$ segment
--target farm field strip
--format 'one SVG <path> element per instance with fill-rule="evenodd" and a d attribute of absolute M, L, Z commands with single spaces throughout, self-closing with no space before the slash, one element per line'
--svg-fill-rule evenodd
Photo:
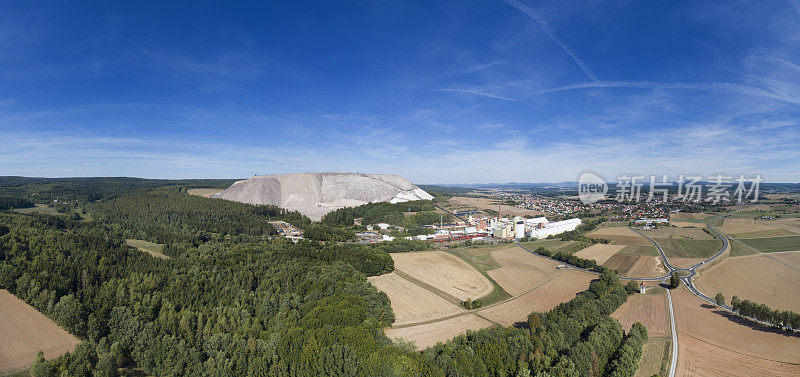
<path fill-rule="evenodd" d="M 164 245 L 154 243 L 142 240 L 131 239 L 127 239 L 125 242 L 127 245 L 135 248 L 152 256 L 156 258 L 163 259 L 172 259 L 172 258 L 162 253 L 163 247 Z"/>
<path fill-rule="evenodd" d="M 54 322 L 20 299 L 3 289 L 0 294 L 0 336 L 0 371 L 22 368 L 32 364 L 39 350 L 43 350 L 45 358 L 49 359 L 57 357 L 67 352 L 71 352 L 80 340 L 61 328 Z"/>
<path fill-rule="evenodd" d="M 595 275 L 573 269 L 569 269 L 527 292 L 497 304 L 477 310 L 481 316 L 505 326 L 511 325 L 517 322 L 526 321 L 529 314 L 534 311 L 547 311 L 561 303 L 574 298 L 576 294 L 587 289 L 591 280 L 596 279 Z"/>
<path fill-rule="evenodd" d="M 400 338 L 405 340 L 414 342 L 419 349 L 424 349 L 434 345 L 440 342 L 444 342 L 463 334 L 468 330 L 478 330 L 493 326 L 494 324 L 472 313 L 465 314 L 443 320 L 411 326 L 396 328 L 389 328 L 385 330 L 386 335 L 392 339 L 396 339 Z"/>
<path fill-rule="evenodd" d="M 386 293 L 390 300 L 393 311 L 396 317 L 393 327 L 410 323 L 430 320 L 464 312 L 465 309 L 447 301 L 426 289 L 394 273 L 384 274 L 384 275 L 369 277 L 368 281 L 378 289 Z"/>
<path fill-rule="evenodd" d="M 637 293 L 628 297 L 628 300 L 615 311 L 611 316 L 619 321 L 626 332 L 634 322 L 640 322 L 647 327 L 649 336 L 656 337 L 671 337 L 668 309 L 668 305 L 665 292 L 655 294 L 649 294 L 641 295 Z"/>
<path fill-rule="evenodd" d="M 741 239 L 736 239 L 747 245 L 752 247 L 760 252 L 765 253 L 784 251 L 792 251 L 800 249 L 800 236 L 784 236 L 780 237 L 757 238 Z"/>
<path fill-rule="evenodd" d="M 586 259 L 593 259 L 599 264 L 604 264 L 607 260 L 627 246 L 623 245 L 596 244 L 590 246 L 580 250 L 574 254 L 575 256 Z"/>
<path fill-rule="evenodd" d="M 726 349 L 735 352 L 741 356 L 745 355 L 760 359 L 771 360 L 782 363 L 800 364 L 800 353 L 795 351 L 800 348 L 800 337 L 787 335 L 731 314 L 707 303 L 686 289 L 674 289 L 672 297 L 675 308 L 675 315 L 678 328 L 679 336 L 686 335 L 722 349 Z M 679 350 L 684 357 L 679 356 L 678 371 L 685 370 L 686 351 L 690 353 L 696 352 L 707 360 L 709 354 L 718 350 L 704 346 L 699 352 L 690 342 L 684 343 L 685 336 L 679 339 Z M 736 375 L 738 371 L 744 370 L 742 366 L 733 361 L 729 366 L 731 375 Z"/>
<path fill-rule="evenodd" d="M 720 291 L 729 300 L 734 294 L 741 298 L 764 304 L 772 308 L 800 312 L 800 273 L 788 267 L 781 262 L 774 260 L 763 254 L 729 258 L 704 271 L 695 279 L 695 283 L 699 289 L 712 296 Z"/>
<path fill-rule="evenodd" d="M 391 254 L 395 264 L 395 269 L 461 300 L 478 299 L 490 293 L 494 288 L 489 280 L 467 263 L 456 256 L 440 251 L 430 251 L 426 252 L 418 252 L 396 253 Z"/>
<path fill-rule="evenodd" d="M 548 259 L 533 255 L 519 247 L 515 246 L 510 247 L 495 251 L 491 255 L 502 267 L 487 272 L 491 278 L 507 292 L 513 296 L 517 295 L 529 290 L 551 277 L 559 273 L 556 267 L 560 264 Z"/>

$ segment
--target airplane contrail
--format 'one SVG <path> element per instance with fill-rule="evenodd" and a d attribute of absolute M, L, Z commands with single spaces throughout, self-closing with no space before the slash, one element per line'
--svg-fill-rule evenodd
<path fill-rule="evenodd" d="M 471 89 L 456 89 L 444 88 L 442 89 L 436 89 L 439 91 L 453 92 L 462 93 L 467 93 L 498 99 L 506 101 L 511 101 L 516 102 L 520 100 L 501 96 L 490 93 L 480 91 Z"/>
<path fill-rule="evenodd" d="M 538 91 L 531 94 L 536 95 L 563 91 L 587 88 L 632 88 L 655 89 L 659 88 L 668 89 L 682 89 L 728 93 L 744 94 L 765 97 L 795 104 L 800 104 L 800 98 L 796 98 L 777 94 L 766 90 L 751 86 L 737 83 L 725 82 L 699 82 L 695 83 L 687 82 L 669 82 L 647 81 L 599 81 L 552 88 Z"/>
<path fill-rule="evenodd" d="M 505 2 L 521 11 L 539 23 L 542 30 L 550 39 L 562 48 L 575 62 L 586 75 L 594 82 L 599 82 L 598 79 L 591 70 L 577 55 L 570 47 L 555 34 L 549 26 L 548 22 L 536 12 L 534 10 L 517 0 L 504 0 Z"/>

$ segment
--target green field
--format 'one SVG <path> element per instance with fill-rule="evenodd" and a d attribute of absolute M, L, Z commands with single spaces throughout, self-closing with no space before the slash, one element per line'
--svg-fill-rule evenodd
<path fill-rule="evenodd" d="M 547 249 L 554 253 L 562 251 L 567 252 L 573 246 L 578 243 L 575 241 L 563 241 L 559 239 L 546 239 L 544 240 L 519 243 L 532 251 L 540 247 Z"/>
<path fill-rule="evenodd" d="M 518 247 L 512 244 L 501 244 L 499 245 L 481 246 L 460 248 L 447 250 L 445 251 L 460 258 L 469 264 L 489 280 L 492 284 L 494 289 L 487 295 L 480 298 L 484 306 L 510 298 L 512 296 L 504 290 L 488 275 L 486 271 L 502 267 L 494 259 L 491 254 L 493 251 L 510 247 Z"/>
<path fill-rule="evenodd" d="M 800 236 L 788 236 L 784 237 L 755 238 L 751 239 L 741 239 L 740 241 L 764 253 L 786 251 L 793 251 L 800 250 Z"/>
<path fill-rule="evenodd" d="M 618 252 L 621 254 L 639 255 L 646 256 L 659 256 L 658 252 L 655 246 L 635 245 L 628 245 Z"/>
<path fill-rule="evenodd" d="M 164 245 L 150 242 L 142 240 L 131 239 L 127 239 L 126 242 L 127 245 L 138 249 L 155 257 L 163 259 L 171 259 L 162 253 Z"/>
<path fill-rule="evenodd" d="M 757 253 L 749 247 L 743 245 L 736 241 L 730 241 L 731 247 L 730 256 L 732 257 L 752 255 Z"/>
<path fill-rule="evenodd" d="M 743 239 L 748 238 L 760 238 L 773 237 L 790 236 L 795 234 L 783 229 L 770 229 L 751 232 L 735 233 L 730 234 L 737 238 Z"/>
<path fill-rule="evenodd" d="M 668 257 L 688 258 L 709 257 L 716 253 L 722 246 L 722 242 L 718 240 L 698 240 L 676 239 L 653 239 L 658 242 L 662 249 Z"/>
<path fill-rule="evenodd" d="M 65 215 L 62 213 L 57 212 L 55 208 L 48 206 L 44 204 L 36 204 L 36 207 L 16 209 L 13 211 L 21 213 L 39 213 L 49 215 Z"/>

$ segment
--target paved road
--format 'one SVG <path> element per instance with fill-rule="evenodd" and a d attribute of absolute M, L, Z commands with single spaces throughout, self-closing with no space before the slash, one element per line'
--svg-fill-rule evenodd
<path fill-rule="evenodd" d="M 671 327 L 672 339 L 672 354 L 670 366 L 669 377 L 674 377 L 676 369 L 677 364 L 678 348 L 677 335 L 674 314 L 670 291 L 671 290 L 667 289 L 667 293 L 669 305 L 669 311 Z"/>

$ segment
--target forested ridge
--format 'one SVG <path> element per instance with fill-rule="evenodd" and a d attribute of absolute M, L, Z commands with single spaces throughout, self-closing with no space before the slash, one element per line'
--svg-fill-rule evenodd
<path fill-rule="evenodd" d="M 394 345 L 381 330 L 395 320 L 387 297 L 367 282 L 366 277 L 393 271 L 393 260 L 387 253 L 423 249 L 429 245 L 420 241 L 399 241 L 377 245 L 325 244 L 307 240 L 294 244 L 263 227 L 267 219 L 282 218 L 310 228 L 307 218 L 275 207 L 249 205 L 187 195 L 180 186 L 140 190 L 85 205 L 94 220 L 36 214 L 0 213 L 0 288 L 7 289 L 85 341 L 72 353 L 53 360 L 39 359 L 32 369 L 35 376 L 76 375 L 115 375 L 119 366 L 139 369 L 151 375 L 278 376 L 525 376 L 533 376 L 632 375 L 641 352 L 641 336 L 628 335 L 609 314 L 625 301 L 626 293 L 613 273 L 605 272 L 587 291 L 547 313 L 534 313 L 526 326 L 475 331 L 420 353 L 405 344 Z M 170 260 L 156 259 L 123 244 L 130 237 L 165 243 L 165 252 L 175 257 Z"/>

